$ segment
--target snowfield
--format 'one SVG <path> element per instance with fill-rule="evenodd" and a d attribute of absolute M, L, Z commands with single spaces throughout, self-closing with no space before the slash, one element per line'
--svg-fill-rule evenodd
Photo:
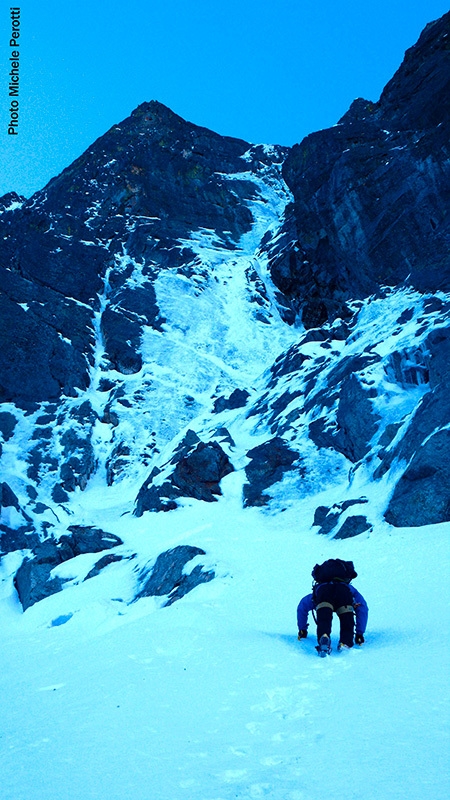
<path fill-rule="evenodd" d="M 110 565 L 98 577 L 48 598 L 22 613 L 7 569 L 18 554 L 3 560 L 1 616 L 2 680 L 1 800 L 124 800 L 219 800 L 269 798 L 276 800 L 319 800 L 323 798 L 441 800 L 448 797 L 448 585 L 443 568 L 448 561 L 448 525 L 402 530 L 380 522 L 372 534 L 337 542 L 316 534 L 303 524 L 312 514 L 307 502 L 276 516 L 240 506 L 240 487 L 235 473 L 224 479 L 224 497 L 215 505 L 191 501 L 176 511 L 117 521 L 116 513 L 105 510 L 105 528 L 121 535 L 131 552 L 136 541 L 148 540 L 149 551 L 191 541 L 208 552 L 201 562 L 216 569 L 217 579 L 202 585 L 168 608 L 161 608 L 165 599 L 150 598 L 127 604 L 123 562 Z M 369 603 L 369 622 L 365 646 L 337 654 L 337 628 L 333 627 L 333 654 L 325 659 L 316 657 L 313 620 L 307 641 L 296 641 L 296 604 L 310 590 L 312 566 L 330 556 L 354 560 L 359 576 L 354 582 Z M 109 599 L 116 585 L 117 598 Z"/>

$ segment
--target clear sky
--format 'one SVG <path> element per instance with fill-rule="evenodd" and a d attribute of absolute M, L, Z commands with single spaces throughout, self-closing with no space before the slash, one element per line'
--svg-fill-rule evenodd
<path fill-rule="evenodd" d="M 222 133 L 250 141 L 291 145 L 312 131 L 334 125 L 356 96 L 377 101 L 383 87 L 401 63 L 405 50 L 414 44 L 425 24 L 448 11 L 448 3 L 440 0 L 292 0 L 126 0 L 20 0 L 20 69 L 18 135 L 7 135 L 10 113 L 9 83 L 11 23 L 9 2 L 0 1 L 0 195 L 12 190 L 28 196 L 42 187 L 115 123 L 127 117 L 138 104 L 156 98 L 184 118 Z"/>

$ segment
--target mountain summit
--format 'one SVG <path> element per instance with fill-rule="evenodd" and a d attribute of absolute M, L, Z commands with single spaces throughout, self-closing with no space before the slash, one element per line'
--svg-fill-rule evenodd
<path fill-rule="evenodd" d="M 195 503 L 221 502 L 229 491 L 244 509 L 258 508 L 269 515 L 297 507 L 304 527 L 337 539 L 351 538 L 383 524 L 402 528 L 450 521 L 449 433 L 450 293 L 449 224 L 450 179 L 449 136 L 450 58 L 448 44 L 450 13 L 426 29 L 376 103 L 358 99 L 335 127 L 312 134 L 292 148 L 245 143 L 188 123 L 158 102 L 143 103 L 28 201 L 9 194 L 1 203 L 1 311 L 3 322 L 0 365 L 2 491 L 1 554 L 13 565 L 9 573 L 24 609 L 70 585 L 127 567 L 127 600 L 160 595 L 170 603 L 215 576 L 207 552 L 194 541 L 147 541 L 141 531 L 162 511 L 170 532 L 172 515 Z M 302 516 L 303 502 L 316 504 L 313 515 Z"/>

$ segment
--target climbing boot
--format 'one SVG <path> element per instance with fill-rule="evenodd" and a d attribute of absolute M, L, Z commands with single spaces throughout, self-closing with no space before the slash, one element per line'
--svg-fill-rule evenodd
<path fill-rule="evenodd" d="M 323 634 L 320 638 L 317 646 L 316 647 L 317 652 L 320 657 L 324 657 L 331 653 L 331 642 L 330 638 L 327 634 Z"/>

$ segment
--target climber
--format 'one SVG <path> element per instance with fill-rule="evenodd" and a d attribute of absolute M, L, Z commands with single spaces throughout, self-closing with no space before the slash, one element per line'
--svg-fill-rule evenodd
<path fill-rule="evenodd" d="M 308 631 L 308 615 L 310 611 L 316 613 L 317 633 L 318 644 L 316 648 L 320 656 L 325 656 L 331 652 L 331 632 L 333 611 L 338 615 L 340 623 L 340 637 L 338 650 L 351 648 L 353 644 L 362 645 L 367 624 L 368 614 L 368 607 L 364 598 L 350 582 L 357 574 L 354 569 L 353 563 L 335 559 L 329 559 L 321 565 L 316 565 L 311 573 L 314 579 L 313 591 L 301 599 L 297 609 L 298 635 L 299 640 L 306 638 Z M 356 632 L 354 637 L 355 622 Z"/>

